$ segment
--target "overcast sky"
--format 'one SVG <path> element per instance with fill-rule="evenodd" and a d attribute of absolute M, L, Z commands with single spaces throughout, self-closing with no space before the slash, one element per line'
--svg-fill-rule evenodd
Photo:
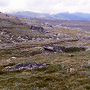
<path fill-rule="evenodd" d="M 77 12 L 81 12 L 90 13 L 90 0 L 0 0 L 0 11 L 3 12 L 12 12 L 16 11 L 14 12 L 19 11 L 30 11 L 44 13 L 53 13 L 68 12 L 72 13 Z"/>

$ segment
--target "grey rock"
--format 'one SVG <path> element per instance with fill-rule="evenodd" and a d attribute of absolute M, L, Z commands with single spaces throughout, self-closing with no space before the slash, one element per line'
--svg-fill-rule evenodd
<path fill-rule="evenodd" d="M 42 27 L 31 26 L 30 29 L 35 30 L 37 30 L 41 32 L 44 32 L 44 28 Z"/>
<path fill-rule="evenodd" d="M 14 71 L 15 70 L 28 69 L 30 70 L 35 69 L 42 67 L 49 66 L 49 64 L 41 63 L 23 63 L 19 64 L 15 66 L 9 66 L 5 67 L 6 69 L 4 70 Z"/>
<path fill-rule="evenodd" d="M 53 45 L 45 45 L 44 48 L 46 50 L 56 52 L 61 52 L 59 53 L 63 52 L 64 47 L 57 46 Z"/>
<path fill-rule="evenodd" d="M 90 79 L 90 76 L 87 77 Z"/>

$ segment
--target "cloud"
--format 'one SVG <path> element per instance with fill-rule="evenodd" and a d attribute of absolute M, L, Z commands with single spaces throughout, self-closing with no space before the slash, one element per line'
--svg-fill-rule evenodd
<path fill-rule="evenodd" d="M 11 11 L 21 11 L 25 9 L 26 4 L 26 0 L 10 0 L 10 4 L 9 8 L 12 8 Z"/>
<path fill-rule="evenodd" d="M 8 12 L 12 11 L 10 12 L 15 11 L 31 11 L 35 12 L 48 13 L 52 13 L 67 12 L 72 12 L 70 13 L 77 12 L 85 12 L 90 13 L 90 9 L 89 11 L 90 7 L 90 0 L 0 0 L 0 10 L 4 12 Z"/>
<path fill-rule="evenodd" d="M 4 7 L 8 5 L 9 5 L 9 0 L 0 0 L 0 7 Z"/>
<path fill-rule="evenodd" d="M 44 12 L 48 13 L 52 13 L 67 12 L 72 12 L 70 13 L 77 12 L 89 12 L 90 14 L 90 9 L 89 11 L 90 5 L 90 0 L 37 0 L 39 1 L 35 0 L 27 0 L 27 8 L 25 9 L 33 11 L 41 12 L 45 13 Z"/>

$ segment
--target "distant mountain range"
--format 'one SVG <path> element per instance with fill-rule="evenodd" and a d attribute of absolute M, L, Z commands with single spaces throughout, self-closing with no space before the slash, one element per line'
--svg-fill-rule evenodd
<path fill-rule="evenodd" d="M 67 20 L 90 20 L 90 14 L 88 13 L 80 13 L 82 12 L 72 13 L 65 12 L 63 13 L 53 14 L 39 13 L 32 12 L 28 11 L 25 11 L 21 12 L 7 13 L 15 16 L 22 17 L 32 19 L 54 19 Z"/>
<path fill-rule="evenodd" d="M 15 16 L 22 17 L 32 19 L 39 19 L 37 18 L 43 19 L 43 18 L 47 19 L 51 19 L 55 18 L 51 15 L 43 13 L 38 13 L 27 11 L 22 11 L 24 12 L 19 12 L 9 13 L 7 13 Z"/>
<path fill-rule="evenodd" d="M 81 12 L 74 13 L 70 13 L 67 12 L 63 13 L 55 14 L 54 17 L 61 18 L 62 17 L 69 20 L 90 20 L 90 14 L 88 13 L 79 13 Z"/>

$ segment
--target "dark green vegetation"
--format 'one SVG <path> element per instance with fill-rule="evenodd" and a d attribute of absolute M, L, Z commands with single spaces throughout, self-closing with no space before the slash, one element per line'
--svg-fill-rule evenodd
<path fill-rule="evenodd" d="M 65 48 L 64 51 L 65 52 L 78 52 L 87 50 L 83 47 L 67 47 L 69 48 Z"/>

